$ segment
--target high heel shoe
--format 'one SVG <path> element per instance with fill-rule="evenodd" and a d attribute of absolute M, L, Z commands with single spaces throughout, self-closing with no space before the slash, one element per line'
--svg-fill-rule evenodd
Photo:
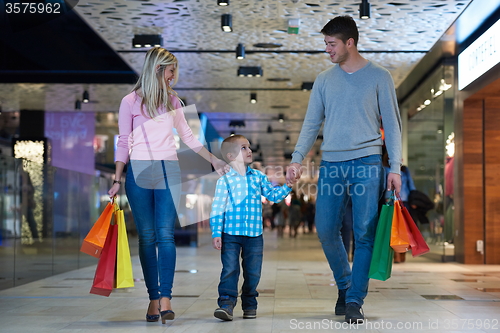
<path fill-rule="evenodd" d="M 149 322 L 155 322 L 159 321 L 159 319 L 160 315 L 152 315 L 146 314 L 146 321 Z"/>
<path fill-rule="evenodd" d="M 164 310 L 166 311 L 161 311 L 160 313 L 162 321 L 162 324 L 165 324 L 166 320 L 173 320 L 175 317 L 175 313 L 171 310 Z"/>
<path fill-rule="evenodd" d="M 155 322 L 159 321 L 160 315 L 158 314 L 151 315 L 147 313 L 146 314 L 146 321 L 149 322 Z M 149 308 L 148 306 L 148 310 L 149 312 Z"/>
<path fill-rule="evenodd" d="M 159 307 L 160 315 L 162 320 L 162 324 L 165 324 L 166 320 L 173 320 L 175 317 L 175 313 L 171 310 L 169 310 L 161 311 L 161 300 L 160 303 L 160 309 Z"/>

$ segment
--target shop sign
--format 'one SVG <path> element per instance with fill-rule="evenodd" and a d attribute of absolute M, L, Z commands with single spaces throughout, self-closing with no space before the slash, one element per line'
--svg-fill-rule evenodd
<path fill-rule="evenodd" d="M 458 56 L 458 89 L 461 90 L 488 71 L 490 69 L 500 62 L 500 19 L 461 53 Z"/>

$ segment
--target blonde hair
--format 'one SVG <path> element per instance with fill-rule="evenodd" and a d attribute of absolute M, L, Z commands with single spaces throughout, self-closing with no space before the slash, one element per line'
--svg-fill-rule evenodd
<path fill-rule="evenodd" d="M 176 84 L 178 79 L 179 67 L 177 59 L 174 55 L 165 49 L 160 47 L 154 47 L 147 52 L 142 72 L 138 80 L 133 89 L 136 93 L 140 88 L 142 97 L 141 110 L 144 116 L 149 116 L 149 118 L 153 118 L 159 115 L 158 108 L 166 106 L 167 112 L 170 111 L 174 112 L 175 108 L 169 96 L 179 99 L 177 93 L 171 88 Z M 167 84 L 164 79 L 165 69 L 169 65 L 174 65 L 174 76 L 171 84 Z"/>

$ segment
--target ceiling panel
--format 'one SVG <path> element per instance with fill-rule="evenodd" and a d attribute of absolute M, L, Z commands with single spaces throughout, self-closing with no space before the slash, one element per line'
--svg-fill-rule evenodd
<path fill-rule="evenodd" d="M 261 143 L 263 154 L 269 158 L 266 162 L 283 161 L 283 153 L 293 150 L 308 103 L 309 93 L 300 90 L 302 82 L 312 82 L 319 73 L 332 66 L 324 50 L 323 36 L 319 32 L 327 21 L 338 15 L 350 15 L 354 17 L 360 29 L 359 49 L 364 57 L 386 67 L 391 73 L 397 87 L 471 1 L 451 0 L 371 0 L 371 20 L 358 20 L 359 0 L 268 0 L 234 1 L 227 7 L 217 6 L 217 0 L 176 0 L 162 1 L 132 0 L 128 1 L 98 0 L 92 1 L 79 1 L 75 11 L 117 55 L 137 73 L 141 71 L 146 49 L 132 49 L 133 34 L 161 34 L 166 48 L 175 53 L 180 62 L 180 79 L 176 87 L 180 96 L 189 104 L 195 104 L 198 111 L 206 113 L 223 137 L 235 129 L 249 136 L 254 144 Z M 121 98 L 132 89 L 132 84 L 34 84 L 0 84 L 0 101 L 4 111 L 16 111 L 20 109 L 43 109 L 51 111 L 71 111 L 84 90 L 89 90 L 91 103 L 82 105 L 82 111 L 117 112 Z M 238 66 L 261 66 L 264 72 L 261 78 L 237 77 Z M 224 33 L 220 26 L 220 16 L 228 13 L 232 15 L 233 33 Z M 289 18 L 298 18 L 300 22 L 299 34 L 291 35 L 286 32 Z M 243 43 L 248 51 L 245 59 L 237 60 L 234 51 L 238 43 Z M 247 119 L 245 128 L 228 129 L 229 119 Z M 255 47 L 255 43 L 278 43 L 283 45 L 275 50 Z M 282 112 L 290 121 L 280 124 L 275 118 Z M 258 102 L 252 105 L 249 100 L 251 92 L 257 93 Z M 266 133 L 269 125 L 273 127 L 273 133 Z M 290 143 L 284 143 L 287 133 L 290 137 Z M 310 156 L 316 156 L 317 145 Z M 268 79 L 284 79 L 277 82 Z"/>

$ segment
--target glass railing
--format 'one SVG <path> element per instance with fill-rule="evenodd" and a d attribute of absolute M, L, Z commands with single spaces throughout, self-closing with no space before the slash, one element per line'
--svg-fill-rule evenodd
<path fill-rule="evenodd" d="M 0 183 L 3 190 L 0 200 L 0 290 L 17 286 L 37 280 L 97 263 L 97 259 L 79 251 L 83 239 L 109 200 L 107 193 L 111 185 L 111 175 L 95 176 L 1 155 L 0 160 Z M 119 202 L 125 212 L 128 230 L 133 234 L 134 228 L 127 202 Z M 126 200 L 126 195 L 119 195 L 122 201 Z M 131 251 L 133 255 L 137 252 L 133 245 Z"/>

